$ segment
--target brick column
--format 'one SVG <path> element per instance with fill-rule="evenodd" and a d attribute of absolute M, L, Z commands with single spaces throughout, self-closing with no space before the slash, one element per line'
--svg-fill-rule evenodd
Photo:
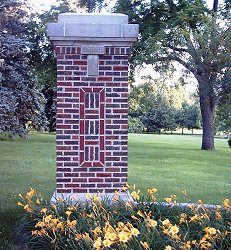
<path fill-rule="evenodd" d="M 134 24 L 128 24 L 128 19 L 126 15 L 118 14 L 86 14 L 66 13 L 59 15 L 58 23 L 48 24 L 48 35 L 54 46 L 57 59 L 57 111 L 56 142 L 57 156 L 56 160 L 57 170 L 57 186 L 53 199 L 63 196 L 74 196 L 78 199 L 85 200 L 86 193 L 94 194 L 99 192 L 112 196 L 114 192 L 126 184 L 128 169 L 127 164 L 128 160 L 127 149 L 128 138 L 127 133 L 128 121 L 127 117 L 128 109 L 128 60 L 130 53 L 130 49 L 138 34 L 138 26 Z"/>

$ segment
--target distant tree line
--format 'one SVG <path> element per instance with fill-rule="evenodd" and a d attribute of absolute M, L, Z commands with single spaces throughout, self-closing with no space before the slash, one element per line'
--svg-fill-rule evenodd
<path fill-rule="evenodd" d="M 138 133 L 143 132 L 152 132 L 161 133 L 161 131 L 174 131 L 180 127 L 183 134 L 184 128 L 191 129 L 193 134 L 193 129 L 201 129 L 201 119 L 198 98 L 192 94 L 189 97 L 186 88 L 186 84 L 183 78 L 180 78 L 177 83 L 169 82 L 169 79 L 162 78 L 155 80 L 150 77 L 143 77 L 143 83 L 136 86 L 131 84 L 129 99 L 129 132 L 134 132 Z"/>

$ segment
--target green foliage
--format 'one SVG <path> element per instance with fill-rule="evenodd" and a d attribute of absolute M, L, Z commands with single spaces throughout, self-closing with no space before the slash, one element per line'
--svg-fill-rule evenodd
<path fill-rule="evenodd" d="M 153 107 L 155 99 L 155 94 L 156 92 L 154 87 L 153 80 L 149 77 L 146 78 L 148 79 L 144 81 L 144 83 L 137 85 L 139 86 L 132 85 L 129 94 L 129 101 L 128 99 L 129 105 L 129 112 L 132 116 L 136 116 L 147 112 L 147 111 Z"/>
<path fill-rule="evenodd" d="M 177 124 L 175 122 L 175 109 L 169 106 L 165 106 L 164 105 L 157 107 L 157 109 L 152 109 L 148 111 L 147 115 L 142 117 L 142 120 L 146 126 L 148 132 L 156 132 L 160 133 L 162 129 L 166 131 L 172 131 L 176 129 L 177 128 Z"/>
<path fill-rule="evenodd" d="M 47 23 L 52 22 L 57 22 L 58 16 L 60 14 L 68 12 L 75 12 L 81 8 L 88 12 L 92 12 L 97 10 L 101 10 L 105 5 L 104 0 L 93 1 L 91 0 L 65 0 L 60 2 L 59 0 L 58 5 L 54 5 L 50 7 L 50 9 L 41 13 L 33 13 L 30 17 L 27 27 L 27 37 L 31 44 L 31 48 L 27 56 L 28 56 L 32 70 L 32 75 L 35 80 L 42 91 L 44 95 L 46 100 L 45 107 L 45 114 L 48 122 L 47 126 L 49 131 L 51 132 L 55 131 L 56 119 L 56 62 L 52 46 L 46 34 L 46 28 Z"/>
<path fill-rule="evenodd" d="M 221 249 L 229 249 L 231 245 L 228 232 L 229 228 L 229 222 L 231 215 L 229 200 L 225 199 L 222 207 L 212 208 L 206 208 L 200 200 L 197 205 L 177 206 L 177 198 L 175 194 L 166 199 L 166 204 L 164 205 L 158 202 L 156 198 L 158 190 L 156 188 L 148 189 L 147 194 L 143 194 L 135 188 L 131 190 L 131 195 L 135 202 L 128 197 L 128 201 L 124 202 L 120 197 L 120 192 L 115 193 L 112 202 L 106 197 L 102 198 L 100 194 L 96 195 L 87 195 L 88 202 L 82 203 L 77 200 L 64 200 L 59 198 L 56 203 L 50 206 L 43 199 L 33 188 L 25 196 L 19 195 L 20 199 L 18 205 L 23 207 L 26 212 L 26 214 L 18 224 L 16 231 L 16 242 L 20 247 L 28 249 L 96 249 L 100 250 L 113 248 L 118 250 L 145 249 Z M 124 187 L 121 192 L 126 192 L 128 187 Z"/>
<path fill-rule="evenodd" d="M 214 150 L 214 130 L 215 106 L 223 80 L 223 75 L 229 75 L 231 62 L 230 59 L 230 41 L 231 37 L 230 20 L 228 10 L 230 5 L 229 1 L 225 1 L 225 5 L 218 6 L 218 1 L 214 0 L 213 9 L 208 9 L 204 1 L 174 1 L 170 0 L 166 1 L 133 1 L 125 0 L 127 6 L 131 5 L 131 8 L 135 14 L 130 15 L 132 22 L 137 22 L 140 26 L 140 34 L 138 42 L 133 51 L 133 56 L 132 63 L 135 65 L 141 65 L 142 63 L 151 64 L 157 69 L 169 67 L 173 62 L 177 62 L 184 66 L 187 71 L 191 72 L 198 82 L 198 90 L 199 94 L 203 128 L 202 149 L 209 150 Z M 118 0 L 116 6 L 116 11 L 130 14 L 122 0 Z"/>
<path fill-rule="evenodd" d="M 231 91 L 230 93 L 231 87 L 231 72 L 226 72 L 221 80 L 222 81 L 222 85 L 220 89 L 220 96 L 217 107 L 216 118 L 217 129 L 218 131 L 222 131 L 229 132 L 231 129 L 231 112 L 230 108 L 231 102 Z"/>
<path fill-rule="evenodd" d="M 128 116 L 128 132 L 131 133 L 141 133 L 143 132 L 145 128 L 143 124 L 139 118 Z"/>
<path fill-rule="evenodd" d="M 176 122 L 180 128 L 181 126 L 182 130 L 183 128 L 192 129 L 193 132 L 193 129 L 200 129 L 201 127 L 200 121 L 201 121 L 199 104 L 195 102 L 196 103 L 191 104 L 184 102 L 181 109 L 177 110 L 176 118 Z"/>
<path fill-rule="evenodd" d="M 24 6 L 21 1 L 9 1 L 3 0 L 0 4 L 0 30 L 1 34 L 0 41 L 1 47 L 0 54 L 0 58 L 5 60 L 2 67 L 0 67 L 0 132 L 6 133 L 11 137 L 18 135 L 25 136 L 27 132 L 27 127 L 28 123 L 34 128 L 39 130 L 45 127 L 46 123 L 43 106 L 44 102 L 43 96 L 36 87 L 35 81 L 31 78 L 30 70 L 27 58 L 27 52 L 30 48 L 31 44 L 26 39 L 26 30 L 25 23 L 23 23 L 23 19 L 27 19 L 27 14 Z"/>
<path fill-rule="evenodd" d="M 187 96 L 184 80 L 181 77 L 176 83 L 172 82 L 172 77 L 166 76 L 159 79 L 155 80 L 148 76 L 143 78 L 143 83 L 136 86 L 132 86 L 129 95 L 129 113 L 131 117 L 139 117 L 148 132 L 160 132 L 161 130 L 170 131 L 174 131 L 178 127 L 186 128 L 190 129 L 194 129 L 200 128 L 200 123 L 199 106 L 195 104 L 191 104 L 193 99 Z"/>
<path fill-rule="evenodd" d="M 84 8 L 88 11 L 86 12 L 93 12 L 97 10 L 101 11 L 104 6 L 105 8 L 106 3 L 103 3 L 106 1 L 102 0 L 69 0 L 71 3 L 71 1 L 75 3 L 78 7 L 83 8 Z"/>

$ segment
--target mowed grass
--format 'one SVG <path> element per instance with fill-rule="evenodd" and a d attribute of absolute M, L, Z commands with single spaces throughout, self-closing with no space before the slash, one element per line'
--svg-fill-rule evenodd
<path fill-rule="evenodd" d="M 14 141 L 0 141 L 0 202 L 0 247 L 4 238 L 9 238 L 21 210 L 17 205 L 18 200 L 18 194 L 27 192 L 32 187 L 42 192 L 45 198 L 50 199 L 55 189 L 55 134 L 40 134 L 36 133 L 29 136 L 29 139 L 18 139 Z"/>
<path fill-rule="evenodd" d="M 221 203 L 222 199 L 226 198 L 230 198 L 231 192 L 231 148 L 228 148 L 227 139 L 215 139 L 216 151 L 200 151 L 201 141 L 201 136 L 181 135 L 145 135 L 133 134 L 129 136 L 129 183 L 136 183 L 138 188 L 144 191 L 148 188 L 155 187 L 159 190 L 159 198 L 169 197 L 172 194 L 176 194 L 181 202 L 195 202 L 201 199 L 204 203 L 216 204 Z M 182 193 L 185 189 L 187 193 L 187 198 Z"/>
<path fill-rule="evenodd" d="M 201 198 L 205 203 L 218 204 L 225 198 L 230 198 L 231 184 L 231 167 L 230 160 L 231 150 L 227 145 L 227 140 L 221 139 L 216 139 L 216 151 L 209 152 L 200 150 L 201 139 L 199 136 L 183 135 L 147 135 L 129 134 L 129 184 L 135 184 L 139 188 L 145 192 L 147 188 L 156 187 L 159 191 L 159 199 L 162 200 L 172 194 L 176 194 L 179 198 L 181 202 L 190 201 L 194 202 Z M 55 189 L 55 135 L 34 133 L 30 135 L 30 139 L 18 139 L 15 141 L 0 141 L 0 169 L 1 173 L 0 178 L 0 245 L 4 238 L 7 239 L 12 232 L 13 228 L 21 210 L 17 205 L 18 198 L 18 194 L 27 192 L 31 186 L 40 191 L 45 198 L 49 200 Z M 188 195 L 185 200 L 181 190 L 187 190 Z"/>

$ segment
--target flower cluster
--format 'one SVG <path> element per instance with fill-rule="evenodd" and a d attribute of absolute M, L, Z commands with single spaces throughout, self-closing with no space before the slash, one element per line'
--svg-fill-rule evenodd
<path fill-rule="evenodd" d="M 58 199 L 55 204 L 49 205 L 44 201 L 42 197 L 36 190 L 32 189 L 24 196 L 20 194 L 19 206 L 23 207 L 26 212 L 22 225 L 18 230 L 20 235 L 23 235 L 23 231 L 30 230 L 30 235 L 25 242 L 25 249 L 29 249 L 33 243 L 33 249 L 47 248 L 54 249 L 72 249 L 99 250 L 116 249 L 120 250 L 133 249 L 144 249 L 149 250 L 154 249 L 173 250 L 180 249 L 184 250 L 197 249 L 231 249 L 230 236 L 230 221 L 231 209 L 228 198 L 224 200 L 222 205 L 215 208 L 206 208 L 201 200 L 196 204 L 190 204 L 187 206 L 178 206 L 176 195 L 172 195 L 165 199 L 166 203 L 158 202 L 156 197 L 158 192 L 156 188 L 148 189 L 147 194 L 144 195 L 133 187 L 131 191 L 131 195 L 135 202 L 131 200 L 126 202 L 120 199 L 119 192 L 116 192 L 112 202 L 107 200 L 102 200 L 101 196 L 88 194 L 86 203 L 81 203 L 77 201 Z M 126 192 L 129 186 L 122 188 L 122 192 Z M 29 224 L 31 225 L 30 229 L 22 227 Z M 25 218 L 29 223 L 25 223 Z"/>
<path fill-rule="evenodd" d="M 94 249 L 102 249 L 102 247 L 109 247 L 118 244 L 123 245 L 133 238 L 131 237 L 137 237 L 140 233 L 138 229 L 134 227 L 131 223 L 126 223 L 125 225 L 122 221 L 117 223 L 117 227 L 115 228 L 107 222 L 104 228 L 102 229 L 99 227 L 97 227 L 93 230 L 94 236 L 96 239 L 93 245 Z"/>

